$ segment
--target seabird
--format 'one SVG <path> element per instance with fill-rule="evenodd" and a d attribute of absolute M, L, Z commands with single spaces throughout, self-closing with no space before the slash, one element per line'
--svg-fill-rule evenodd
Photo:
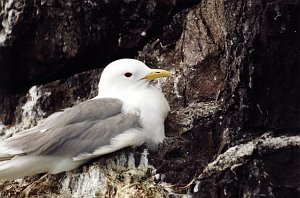
<path fill-rule="evenodd" d="M 150 83 L 153 79 L 164 77 L 169 77 L 170 73 L 165 70 L 155 69 L 151 69 L 141 62 L 133 59 L 120 59 L 111 63 L 103 70 L 98 87 L 98 94 L 95 98 L 81 103 L 75 106 L 53 114 L 48 117 L 40 124 L 34 127 L 15 134 L 11 137 L 4 140 L 0 143 L 0 179 L 10 180 L 47 172 L 54 174 L 65 171 L 71 170 L 85 163 L 93 158 L 106 154 L 111 153 L 126 147 L 136 147 L 144 144 L 151 149 L 155 149 L 164 139 L 164 121 L 170 109 L 169 105 L 162 92 Z"/>

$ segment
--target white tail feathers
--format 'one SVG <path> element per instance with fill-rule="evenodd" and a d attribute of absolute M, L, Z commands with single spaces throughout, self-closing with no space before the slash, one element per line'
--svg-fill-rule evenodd
<path fill-rule="evenodd" d="M 70 170 L 75 168 L 81 165 L 87 161 L 78 161 L 74 162 L 71 158 L 61 157 L 38 156 L 17 156 L 9 160 L 0 162 L 0 180 L 12 180 L 41 173 L 48 172 L 53 173 L 57 173 Z"/>

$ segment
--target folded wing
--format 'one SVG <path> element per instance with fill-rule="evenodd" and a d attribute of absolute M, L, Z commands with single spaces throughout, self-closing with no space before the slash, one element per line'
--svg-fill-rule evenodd
<path fill-rule="evenodd" d="M 51 115 L 41 124 L 31 129 L 19 133 L 7 139 L 0 143 L 0 161 L 8 160 L 16 156 L 24 155 L 39 156 L 65 156 L 70 157 L 74 160 L 85 160 L 97 156 L 112 152 L 125 147 L 141 145 L 145 141 L 144 132 L 140 125 L 139 116 L 134 114 L 126 114 L 122 112 L 122 103 L 119 99 L 106 98 L 101 99 L 97 99 L 84 102 L 78 105 L 60 112 Z"/>

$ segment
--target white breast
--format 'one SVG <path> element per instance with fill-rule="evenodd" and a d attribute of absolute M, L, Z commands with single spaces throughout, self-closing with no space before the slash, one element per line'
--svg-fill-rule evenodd
<path fill-rule="evenodd" d="M 133 93 L 123 95 L 120 99 L 124 102 L 123 109 L 124 112 L 137 113 L 141 118 L 143 128 L 147 131 L 146 138 L 146 144 L 150 147 L 154 147 L 163 141 L 165 137 L 164 128 L 164 122 L 170 109 L 169 105 L 163 94 L 156 88 L 151 85 L 148 88 L 138 92 L 131 92 Z"/>
<path fill-rule="evenodd" d="M 123 104 L 122 111 L 128 113 L 133 113 L 139 115 L 141 118 L 142 127 L 147 131 L 146 136 L 146 143 L 149 148 L 154 148 L 160 143 L 164 140 L 165 136 L 164 131 L 164 122 L 170 109 L 169 105 L 162 92 L 155 87 L 150 84 L 146 85 L 148 86 L 134 87 L 129 89 L 114 91 L 116 90 L 109 90 L 103 91 L 95 98 L 102 98 L 107 97 L 116 98 L 122 100 Z"/>

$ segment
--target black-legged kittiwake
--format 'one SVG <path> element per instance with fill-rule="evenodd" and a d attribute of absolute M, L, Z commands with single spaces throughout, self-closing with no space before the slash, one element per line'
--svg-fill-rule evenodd
<path fill-rule="evenodd" d="M 141 62 L 133 59 L 121 59 L 111 63 L 103 70 L 99 84 L 99 94 L 94 98 L 62 111 L 52 114 L 37 126 L 18 133 L 0 143 L 0 179 L 14 179 L 46 172 L 53 173 L 53 174 L 73 169 L 85 163 L 92 158 L 113 152 L 123 148 L 133 146 L 133 147 L 145 144 L 153 149 L 164 140 L 164 121 L 170 109 L 169 105 L 162 92 L 152 85 L 150 81 L 157 78 L 171 76 L 167 70 L 151 69 Z"/>

